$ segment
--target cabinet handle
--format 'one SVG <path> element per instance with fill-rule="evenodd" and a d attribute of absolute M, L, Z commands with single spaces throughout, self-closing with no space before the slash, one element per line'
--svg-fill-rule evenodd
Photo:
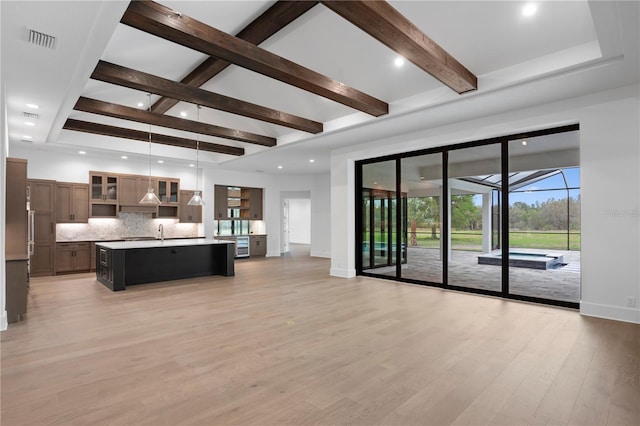
<path fill-rule="evenodd" d="M 55 232 L 54 228 L 54 224 L 53 222 L 49 225 L 51 225 L 51 234 L 54 234 Z"/>

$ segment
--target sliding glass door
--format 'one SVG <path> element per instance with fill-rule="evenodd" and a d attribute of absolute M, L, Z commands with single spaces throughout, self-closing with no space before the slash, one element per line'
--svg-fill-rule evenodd
<path fill-rule="evenodd" d="M 501 186 L 502 175 L 501 168 L 501 143 L 451 150 L 448 156 L 448 187 L 450 219 L 448 232 L 449 244 L 448 282 L 450 286 L 484 290 L 498 293 L 502 291 L 501 260 L 500 241 L 494 238 L 496 228 L 491 222 L 500 222 Z"/>
<path fill-rule="evenodd" d="M 356 167 L 357 197 L 357 273 L 422 284 L 524 300 L 576 307 L 580 300 L 580 225 L 579 142 L 578 125 L 563 127 L 431 149 L 358 162 Z"/>
<path fill-rule="evenodd" d="M 396 253 L 398 238 L 398 229 L 396 186 L 395 172 L 396 168 L 396 160 L 365 165 L 362 170 L 362 213 L 361 244 L 362 266 L 363 271 L 375 270 L 375 273 L 395 276 Z"/>
<path fill-rule="evenodd" d="M 442 238 L 443 191 L 442 168 L 442 153 L 438 153 L 401 158 L 401 189 L 407 204 L 404 223 L 406 229 L 403 247 L 406 247 L 406 262 L 400 270 L 400 277 L 410 280 L 415 280 L 437 284 L 443 284 L 443 252 L 444 248 Z"/>
<path fill-rule="evenodd" d="M 562 134 L 509 140 L 509 292 L 513 295 L 578 303 L 580 299 L 580 217 L 579 212 L 580 200 L 578 131 Z"/>

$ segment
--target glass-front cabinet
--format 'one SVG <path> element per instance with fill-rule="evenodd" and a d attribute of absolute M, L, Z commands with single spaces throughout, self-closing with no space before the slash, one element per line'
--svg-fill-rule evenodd
<path fill-rule="evenodd" d="M 107 173 L 91 171 L 89 175 L 89 217 L 94 218 L 110 218 L 117 217 L 118 213 L 118 200 L 119 190 L 118 192 L 119 179 L 118 175 Z"/>
<path fill-rule="evenodd" d="M 157 183 L 157 193 L 158 197 L 162 203 L 173 203 L 177 204 L 179 201 L 179 180 L 164 179 L 160 178 Z"/>
<path fill-rule="evenodd" d="M 95 203 L 116 204 L 118 199 L 118 177 L 110 174 L 92 172 L 90 175 L 91 188 L 90 193 L 90 202 Z"/>

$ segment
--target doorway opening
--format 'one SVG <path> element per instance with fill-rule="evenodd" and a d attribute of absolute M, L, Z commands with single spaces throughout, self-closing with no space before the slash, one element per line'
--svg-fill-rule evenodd
<path fill-rule="evenodd" d="M 305 191 L 304 192 L 286 193 L 281 193 L 281 222 L 282 234 L 281 255 L 297 257 L 303 256 L 310 257 L 311 237 L 311 200 L 309 192 Z"/>

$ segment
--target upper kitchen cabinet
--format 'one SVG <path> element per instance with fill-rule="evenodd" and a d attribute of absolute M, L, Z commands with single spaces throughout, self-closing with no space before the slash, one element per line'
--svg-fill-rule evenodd
<path fill-rule="evenodd" d="M 202 223 L 202 206 L 187 205 L 192 196 L 194 191 L 190 190 L 180 190 L 179 219 L 180 223 Z"/>
<path fill-rule="evenodd" d="M 257 188 L 215 185 L 214 216 L 215 220 L 243 219 L 254 220 L 263 220 L 263 188 Z"/>
<path fill-rule="evenodd" d="M 86 184 L 58 182 L 56 184 L 56 223 L 87 223 L 89 216 L 89 186 Z"/>
<path fill-rule="evenodd" d="M 89 181 L 90 183 L 89 205 L 90 211 L 90 217 L 117 217 L 118 209 L 118 185 L 119 177 L 115 174 L 96 172 L 90 171 Z"/>
<path fill-rule="evenodd" d="M 250 220 L 263 220 L 263 190 L 260 188 L 249 188 L 249 204 L 247 213 Z"/>
<path fill-rule="evenodd" d="M 214 220 L 223 220 L 227 219 L 228 215 L 227 210 L 227 198 L 228 190 L 227 186 L 215 185 L 214 190 Z"/>
<path fill-rule="evenodd" d="M 157 206 L 141 205 L 139 202 L 147 192 L 149 186 L 156 188 L 156 178 L 147 176 L 137 175 L 118 175 L 118 182 L 119 212 L 129 212 L 148 213 L 157 214 Z"/>
<path fill-rule="evenodd" d="M 157 183 L 157 195 L 161 202 L 169 204 L 179 204 L 179 180 L 177 179 L 158 178 Z"/>

